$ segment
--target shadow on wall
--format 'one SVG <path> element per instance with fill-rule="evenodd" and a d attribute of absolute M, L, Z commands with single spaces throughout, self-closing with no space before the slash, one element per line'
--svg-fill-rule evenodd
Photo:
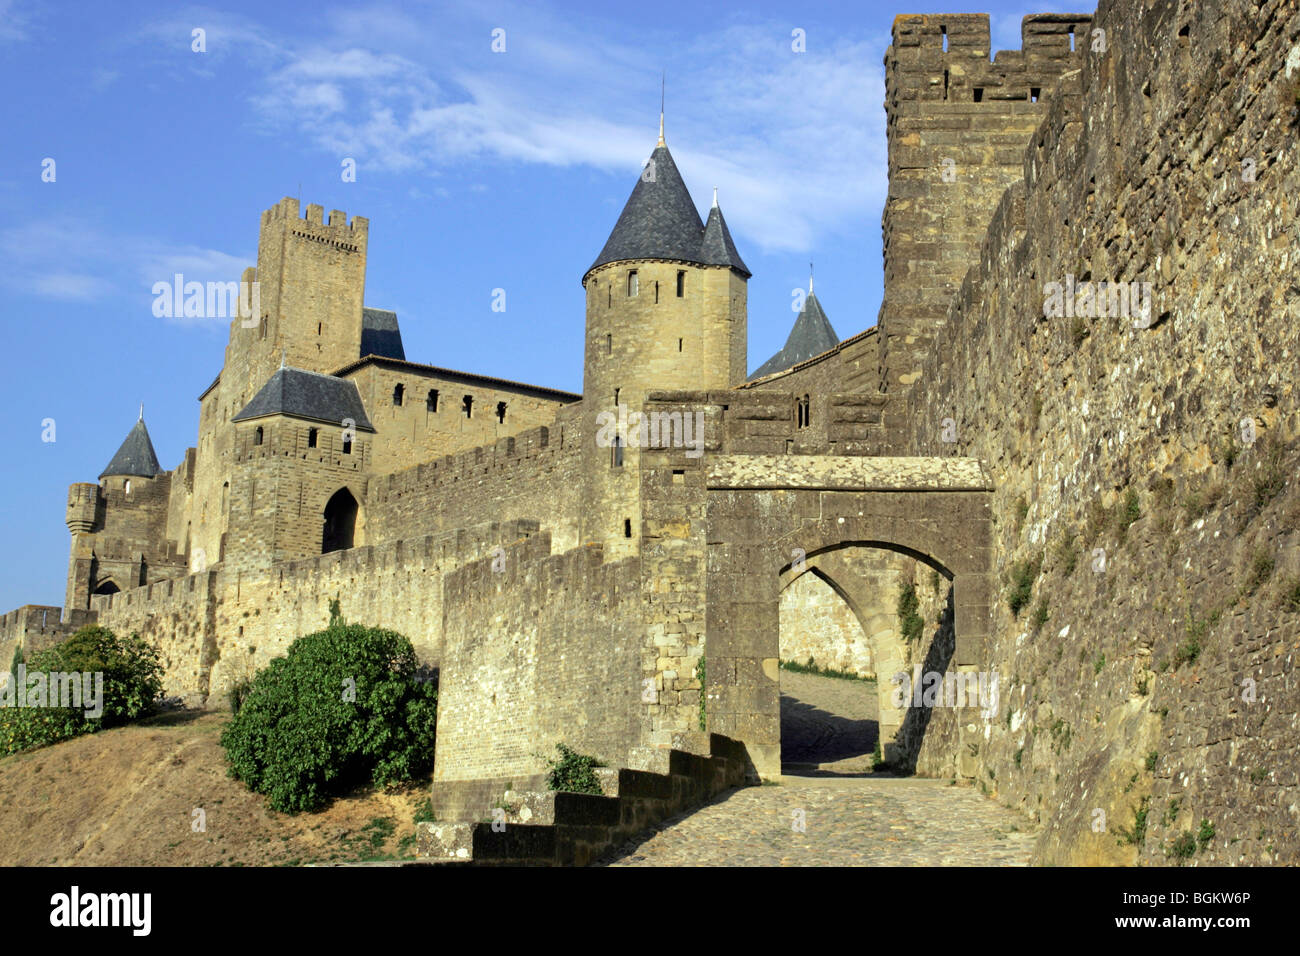
<path fill-rule="evenodd" d="M 892 768 L 899 774 L 915 774 L 919 756 L 936 707 L 924 706 L 911 703 L 906 711 L 896 739 L 899 756 Z M 948 673 L 955 651 L 954 602 L 954 590 L 950 585 L 947 595 L 947 602 L 920 669 L 922 675 L 937 674 L 942 678 Z"/>

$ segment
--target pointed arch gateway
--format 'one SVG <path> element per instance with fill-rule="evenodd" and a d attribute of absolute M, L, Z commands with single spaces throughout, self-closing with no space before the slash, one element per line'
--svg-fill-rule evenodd
<path fill-rule="evenodd" d="M 359 544 L 360 520 L 361 510 L 356 498 L 347 487 L 342 487 L 331 496 L 324 508 L 321 553 L 326 554 L 336 551 L 351 549 Z"/>

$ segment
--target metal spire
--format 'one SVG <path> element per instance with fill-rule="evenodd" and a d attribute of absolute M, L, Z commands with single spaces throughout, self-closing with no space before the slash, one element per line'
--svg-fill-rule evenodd
<path fill-rule="evenodd" d="M 141 401 L 139 412 L 139 420 L 143 422 L 143 404 Z"/>
<path fill-rule="evenodd" d="M 664 105 L 666 82 L 666 73 L 661 74 L 661 105 L 658 146 L 665 146 L 664 131 Z"/>
<path fill-rule="evenodd" d="M 809 293 L 812 294 L 813 290 L 813 264 L 810 260 L 810 270 L 809 289 Z"/>

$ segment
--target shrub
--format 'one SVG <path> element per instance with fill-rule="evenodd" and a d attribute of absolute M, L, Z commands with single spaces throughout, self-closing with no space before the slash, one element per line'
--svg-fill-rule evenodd
<path fill-rule="evenodd" d="M 1011 587 L 1008 597 L 1008 605 L 1014 616 L 1018 616 L 1021 610 L 1028 605 L 1032 594 L 1033 585 L 1041 570 L 1042 559 L 1041 555 L 1036 558 L 1023 561 L 1013 566 L 1011 578 Z"/>
<path fill-rule="evenodd" d="M 897 603 L 897 610 L 902 634 L 905 640 L 910 642 L 919 640 L 922 636 L 924 627 L 924 619 L 918 612 L 919 602 L 914 585 L 910 581 L 904 585 L 900 591 Z"/>
<path fill-rule="evenodd" d="M 1123 501 L 1116 508 L 1116 525 L 1119 539 L 1122 541 L 1126 535 L 1129 527 L 1141 517 L 1140 500 L 1137 491 L 1131 488 L 1126 491 Z"/>
<path fill-rule="evenodd" d="M 560 756 L 559 760 L 546 759 L 550 767 L 547 782 L 549 790 L 599 795 L 603 792 L 593 769 L 605 765 L 593 757 L 580 754 L 563 743 L 558 743 L 556 748 Z"/>
<path fill-rule="evenodd" d="M 1035 632 L 1041 629 L 1044 624 L 1050 619 L 1049 604 L 1045 597 L 1039 600 L 1031 617 L 1031 623 Z"/>
<path fill-rule="evenodd" d="M 91 709 L 91 701 L 83 699 L 81 707 L 0 707 L 0 748 L 5 753 L 14 753 L 125 723 L 150 714 L 162 689 L 162 667 L 156 649 L 136 636 L 120 638 L 107 628 L 91 625 L 81 629 L 64 642 L 33 654 L 26 666 L 26 674 L 58 672 L 102 675 L 102 713 L 96 717 L 86 717 L 86 711 Z M 16 653 L 15 666 L 23 661 Z"/>
<path fill-rule="evenodd" d="M 1196 851 L 1197 846 L 1196 841 L 1192 834 L 1184 832 L 1170 844 L 1168 855 L 1180 860 L 1184 860 L 1192 856 Z"/>
<path fill-rule="evenodd" d="M 408 638 L 390 631 L 346 624 L 335 614 L 331 627 L 295 640 L 284 658 L 277 658 L 255 676 L 238 711 L 221 736 L 231 776 L 244 782 L 252 791 L 268 795 L 271 808 L 289 813 L 320 808 L 330 795 L 367 782 L 379 787 L 413 778 L 433 764 L 436 724 L 436 688 L 417 678 L 417 659 Z"/>

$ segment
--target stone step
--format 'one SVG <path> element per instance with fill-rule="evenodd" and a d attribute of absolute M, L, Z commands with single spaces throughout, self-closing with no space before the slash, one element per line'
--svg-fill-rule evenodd
<path fill-rule="evenodd" d="M 617 826 L 620 822 L 619 800 L 613 796 L 594 795 L 562 791 L 507 791 L 502 801 L 507 805 L 504 817 L 506 823 L 543 825 L 548 824 Z"/>

